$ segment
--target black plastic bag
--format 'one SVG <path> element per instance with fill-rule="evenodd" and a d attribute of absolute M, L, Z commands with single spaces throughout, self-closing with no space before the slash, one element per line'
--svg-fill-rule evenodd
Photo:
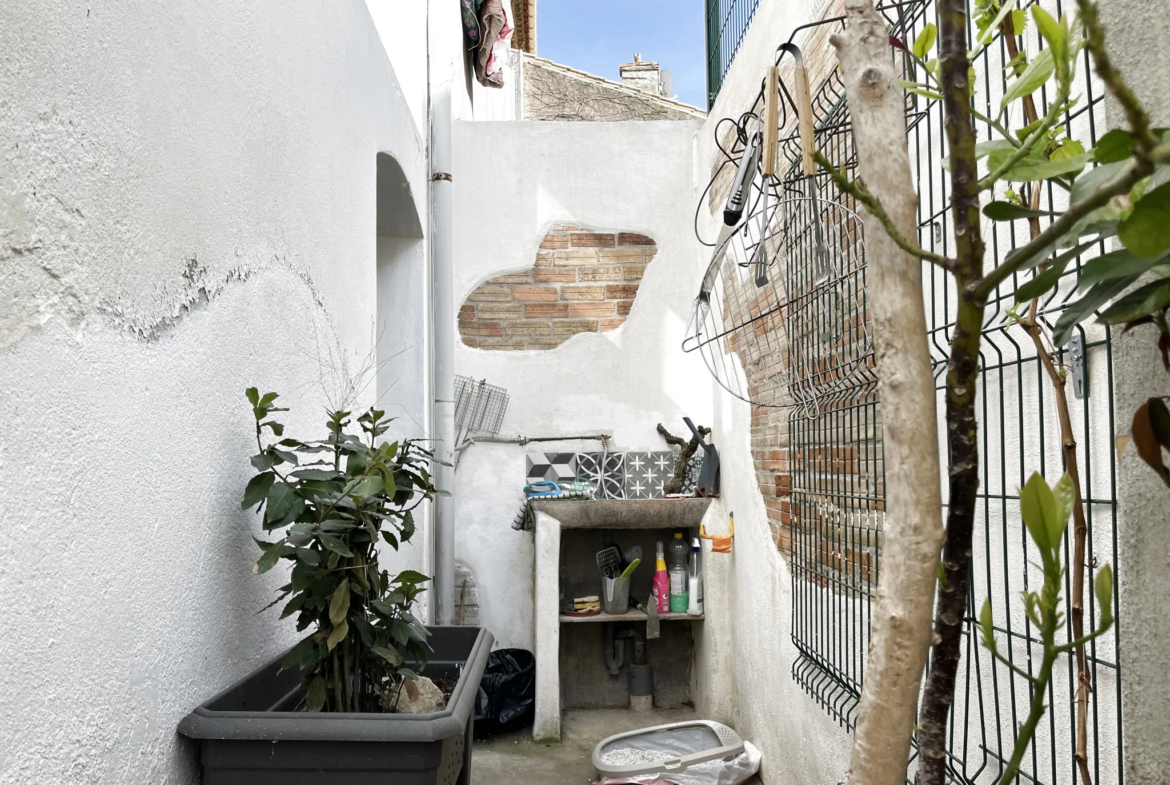
<path fill-rule="evenodd" d="M 517 730 L 532 724 L 535 710 L 535 657 L 531 652 L 521 649 L 501 649 L 490 653 L 479 687 L 475 707 L 475 733 L 476 737 Z"/>

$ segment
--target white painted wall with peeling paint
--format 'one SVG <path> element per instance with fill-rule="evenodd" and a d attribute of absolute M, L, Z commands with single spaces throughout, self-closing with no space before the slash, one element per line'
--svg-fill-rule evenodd
<path fill-rule="evenodd" d="M 386 151 L 401 163 L 425 227 L 425 149 L 363 2 L 97 3 L 29 0 L 0 7 L 0 257 L 0 601 L 6 633 L 0 640 L 0 783 L 195 783 L 195 749 L 173 731 L 183 714 L 291 643 L 295 631 L 272 612 L 256 617 L 282 578 L 251 575 L 257 520 L 237 507 L 253 448 L 246 385 L 283 392 L 292 434 L 320 432 L 324 404 L 318 356 L 332 352 L 356 366 L 373 350 L 376 328 L 375 154 Z M 423 294 L 400 297 L 399 324 L 421 323 Z M 358 403 L 375 400 L 373 384 Z"/>

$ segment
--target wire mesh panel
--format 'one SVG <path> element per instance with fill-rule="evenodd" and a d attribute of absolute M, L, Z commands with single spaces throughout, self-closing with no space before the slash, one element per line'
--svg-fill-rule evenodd
<path fill-rule="evenodd" d="M 809 416 L 793 411 L 788 420 L 792 510 L 793 640 L 800 655 L 791 673 L 813 698 L 846 728 L 854 725 L 869 642 L 871 603 L 878 576 L 884 496 L 880 406 L 866 297 L 864 264 L 860 264 L 841 292 L 842 303 L 825 303 L 834 308 L 845 307 L 847 329 L 836 337 L 835 347 L 860 360 L 843 374 L 832 356 L 819 356 L 809 336 L 825 329 L 819 314 L 793 311 L 788 331 L 810 344 L 805 351 L 794 350 L 794 379 L 807 383 L 838 375 L 838 383 Z M 837 168 L 848 169 L 856 166 L 852 135 L 843 120 L 843 89 L 838 72 L 832 71 L 813 98 L 818 148 Z M 799 146 L 791 139 L 781 147 L 789 162 L 789 182 L 808 191 L 810 183 L 823 204 L 849 204 L 853 199 L 840 193 L 825 174 L 801 178 Z M 815 255 L 808 246 L 788 269 L 788 279 L 807 283 L 818 275 Z M 863 256 L 862 237 L 856 236 L 856 256 Z"/>
<path fill-rule="evenodd" d="M 1014 730 L 1028 714 L 1029 683 L 997 662 L 979 645 L 974 612 L 990 598 L 1002 649 L 1024 671 L 1033 675 L 1042 651 L 1038 631 L 1024 613 L 1018 593 L 1041 587 L 1040 559 L 1021 523 L 1017 490 L 1034 470 L 1053 482 L 1065 468 L 1053 386 L 1030 335 L 1004 317 L 1014 303 L 1014 291 L 1033 276 L 1023 272 L 991 297 L 984 326 L 978 391 L 981 467 L 965 650 L 950 732 L 951 773 L 956 782 L 987 783 L 995 781 L 1013 750 Z M 1091 323 L 1077 329 L 1078 361 L 1064 347 L 1055 356 L 1072 372 L 1084 371 L 1086 397 L 1077 397 L 1072 383 L 1067 386 L 1087 521 L 1088 586 L 1092 585 L 1094 566 L 1117 561 L 1111 336 L 1106 328 Z M 1089 706 L 1087 758 L 1094 785 L 1122 782 L 1120 691 L 1116 629 L 1088 645 Z M 1049 709 L 1024 760 L 1019 781 L 1054 785 L 1075 782 L 1077 664 L 1072 653 L 1060 657 L 1046 699 Z M 948 174 L 941 162 L 946 141 L 940 105 L 916 98 L 924 118 L 909 131 L 912 163 L 919 195 L 920 242 L 929 249 L 952 254 Z M 975 106 L 985 117 L 995 117 L 1012 72 L 1007 66 L 1017 48 L 1034 60 L 1044 44 L 1032 24 L 1014 42 L 997 32 L 973 62 L 976 78 Z M 932 268 L 924 270 L 929 338 L 941 405 L 949 340 L 954 328 L 956 298 L 952 281 Z M 1103 90 L 1083 52 L 1072 92 L 1081 98 L 1062 118 L 1069 135 L 1090 147 L 1104 130 Z M 1074 293 L 1081 264 L 1105 250 L 1098 243 L 1071 265 L 1059 288 L 1035 305 L 1037 317 L 1048 332 Z M 987 224 L 988 267 L 1031 238 L 1027 221 Z M 1040 209 L 1061 210 L 1068 206 L 1067 193 L 1045 183 L 1040 194 Z M 909 39 L 927 22 L 937 22 L 933 3 L 914 14 Z M 1063 588 L 1067 636 L 1071 639 L 1071 567 Z M 1028 125 L 1017 103 L 1009 110 L 1010 130 Z M 986 122 L 978 122 L 979 142 L 998 138 L 1000 133 Z M 1085 626 L 1094 629 L 1097 618 L 1091 592 L 1087 592 Z M 1073 3 L 1044 2 L 1045 9 L 1057 14 L 1076 12 Z M 1033 97 L 1041 117 L 1048 109 L 1048 93 L 1041 89 Z M 1066 565 L 1072 565 L 1070 525 L 1063 556 Z M 1029 185 L 1012 185 L 1027 198 Z M 1003 199 L 1006 185 L 1000 185 L 994 198 Z"/>
<path fill-rule="evenodd" d="M 872 354 L 864 311 L 864 261 L 861 218 L 842 204 L 805 197 L 767 199 L 717 248 L 692 311 L 683 351 L 698 351 L 716 381 L 735 396 L 761 407 L 796 407 L 806 416 L 816 416 L 821 399 L 857 384 L 857 375 L 871 376 Z"/>
<path fill-rule="evenodd" d="M 488 384 L 484 381 L 457 375 L 455 379 L 455 424 L 460 430 L 472 435 L 498 435 L 510 396 L 504 388 Z"/>
<path fill-rule="evenodd" d="M 780 501 L 780 515 L 790 523 L 793 588 L 793 640 L 800 654 L 792 675 L 822 707 L 848 728 L 854 725 L 869 643 L 870 609 L 880 567 L 884 497 L 880 404 L 871 359 L 835 379 L 816 311 L 789 306 L 777 328 L 787 343 L 785 372 L 774 381 L 787 384 L 793 402 L 827 379 L 839 384 L 817 398 L 816 408 L 793 406 L 782 434 L 769 433 L 770 445 L 789 457 L 783 467 L 791 501 Z M 1016 729 L 1028 712 L 1030 682 L 997 662 L 979 645 L 975 609 L 991 600 L 1001 650 L 1025 673 L 1034 674 L 1041 652 L 1039 632 L 1025 616 L 1019 594 L 1040 587 L 1039 559 L 1021 523 L 1017 490 L 1034 470 L 1055 481 L 1064 468 L 1054 390 L 1032 338 L 1007 318 L 1015 289 L 1033 275 L 1024 272 L 991 297 L 984 328 L 978 394 L 981 464 L 971 585 L 956 696 L 949 731 L 949 774 L 952 782 L 973 785 L 996 782 L 1013 750 Z M 1069 398 L 1088 527 L 1089 587 L 1097 565 L 1117 562 L 1112 352 L 1108 328 L 1090 323 L 1078 328 L 1072 344 L 1057 350 L 1040 341 L 1070 371 Z M 941 105 L 912 95 L 907 97 L 907 130 L 919 201 L 919 243 L 944 255 L 953 249 Z M 1089 696 L 1087 761 L 1094 785 L 1122 783 L 1120 687 L 1116 628 L 1087 646 Z M 1049 707 L 1016 782 L 1055 785 L 1075 784 L 1077 668 L 1073 654 L 1062 655 L 1045 699 Z M 1007 67 L 1017 47 L 1034 59 L 1044 44 L 1031 27 L 1013 44 L 996 31 L 974 61 L 977 110 L 994 118 L 1011 73 Z M 833 69 L 814 95 L 817 146 L 836 166 L 856 173 L 849 116 L 838 73 Z M 923 270 L 930 347 L 939 395 L 940 430 L 945 367 L 956 314 L 954 282 L 933 267 Z M 1083 54 L 1073 92 L 1081 98 L 1066 111 L 1063 125 L 1088 148 L 1104 130 L 1102 90 Z M 1074 296 L 1081 265 L 1104 250 L 1097 245 L 1068 267 L 1060 286 L 1035 305 L 1038 322 L 1049 330 Z M 807 241 L 785 254 L 779 273 L 788 302 L 794 303 L 816 268 Z M 937 23 L 934 4 L 906 2 L 885 8 L 893 34 L 912 41 L 927 22 Z M 1028 222 L 986 224 L 989 267 L 1031 238 Z M 791 164 L 783 197 L 808 196 L 807 180 L 798 174 L 799 149 L 794 137 L 780 145 Z M 860 332 L 839 338 L 856 348 L 865 335 L 864 265 L 860 265 L 855 311 Z M 819 202 L 853 208 L 821 174 L 812 179 Z M 1040 209 L 1060 210 L 1067 206 L 1067 193 L 1046 184 L 1040 196 Z M 1065 574 L 1065 635 L 1071 638 L 1071 578 Z M 1095 628 L 1098 613 L 1090 593 L 1086 598 L 1086 629 Z M 979 141 L 993 140 L 1000 131 L 981 121 Z M 1041 116 L 1047 109 L 1048 96 L 1043 88 L 1034 95 Z M 1056 0 L 1043 0 L 1053 14 L 1070 11 Z M 1027 124 L 1019 115 L 1010 117 L 1011 130 Z M 1071 563 L 1071 546 L 1066 539 L 1065 564 Z M 1001 185 L 994 198 L 1006 198 Z"/>

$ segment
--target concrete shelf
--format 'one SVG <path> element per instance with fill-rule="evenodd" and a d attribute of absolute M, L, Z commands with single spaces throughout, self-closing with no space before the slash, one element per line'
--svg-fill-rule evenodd
<path fill-rule="evenodd" d="M 591 616 L 570 616 L 561 614 L 559 618 L 561 623 L 587 623 L 633 621 L 637 622 L 649 620 L 649 615 L 641 610 L 631 609 L 623 614 L 608 614 L 604 612 Z M 686 613 L 667 613 L 658 615 L 658 619 L 662 621 L 681 620 L 704 620 L 704 615 L 693 616 Z"/>
<path fill-rule="evenodd" d="M 533 510 L 545 513 L 558 520 L 563 528 L 610 529 L 697 529 L 712 502 L 712 498 L 672 498 L 668 499 L 636 499 L 606 500 L 558 499 L 535 500 L 531 502 Z"/>

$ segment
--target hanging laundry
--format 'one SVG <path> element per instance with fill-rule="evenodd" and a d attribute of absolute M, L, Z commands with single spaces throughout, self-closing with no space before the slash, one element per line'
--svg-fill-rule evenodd
<path fill-rule="evenodd" d="M 475 62 L 475 74 L 478 81 L 486 87 L 503 87 L 503 68 L 514 29 L 509 3 L 499 0 L 482 0 L 478 17 L 479 26 Z M 467 9 L 466 3 L 476 0 L 461 0 L 465 13 Z"/>
<path fill-rule="evenodd" d="M 480 9 L 486 0 L 460 0 L 462 21 L 466 35 L 472 44 L 472 49 L 478 49 L 478 45 L 480 40 L 479 17 Z"/>

